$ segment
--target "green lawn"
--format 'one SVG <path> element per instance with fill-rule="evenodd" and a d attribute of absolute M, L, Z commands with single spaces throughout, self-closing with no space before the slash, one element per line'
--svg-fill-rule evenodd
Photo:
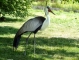
<path fill-rule="evenodd" d="M 13 40 L 15 35 L 17 31 L 22 25 L 22 24 L 30 18 L 34 17 L 39 15 L 44 16 L 44 12 L 41 10 L 33 10 L 31 9 L 29 13 L 30 13 L 30 16 L 26 17 L 27 18 L 23 20 L 19 19 L 21 20 L 11 19 L 14 18 L 10 16 L 6 16 L 9 17 L 5 20 L 7 21 L 1 22 L 0 23 L 0 60 L 10 60 L 8 59 L 13 60 L 78 60 L 79 58 L 79 19 L 78 21 L 79 17 L 79 13 L 70 12 L 66 12 L 59 10 L 61 11 L 55 11 L 53 12 L 57 15 L 54 15 L 50 13 L 51 21 L 50 25 L 49 26 L 46 30 L 42 31 L 39 31 L 36 35 L 36 53 L 34 57 L 33 48 L 33 36 L 32 34 L 29 40 L 29 44 L 26 51 L 26 56 L 24 56 L 24 52 L 25 44 L 26 39 L 29 33 L 27 34 L 22 35 L 21 41 L 19 46 L 17 50 L 18 51 L 13 51 L 12 48 Z"/>

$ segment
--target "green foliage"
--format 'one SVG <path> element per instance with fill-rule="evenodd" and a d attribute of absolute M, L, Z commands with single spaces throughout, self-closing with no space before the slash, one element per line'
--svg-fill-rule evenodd
<path fill-rule="evenodd" d="M 6 12 L 10 14 L 16 14 L 14 15 L 22 17 L 26 16 L 27 12 L 28 14 L 28 10 L 26 10 L 30 7 L 31 3 L 33 0 L 0 0 L 0 7 L 1 11 L 2 11 Z"/>

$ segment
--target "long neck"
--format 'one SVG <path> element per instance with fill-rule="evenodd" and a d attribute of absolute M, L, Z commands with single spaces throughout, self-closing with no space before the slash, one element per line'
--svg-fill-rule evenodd
<path fill-rule="evenodd" d="M 47 20 L 51 21 L 50 20 L 49 12 L 47 11 L 45 11 L 46 20 Z"/>
<path fill-rule="evenodd" d="M 46 20 L 49 20 L 50 22 L 50 18 L 49 14 L 47 15 L 46 16 Z"/>
<path fill-rule="evenodd" d="M 46 14 L 46 18 L 45 22 L 47 25 L 47 27 L 50 23 L 50 18 L 49 13 L 47 16 Z"/>

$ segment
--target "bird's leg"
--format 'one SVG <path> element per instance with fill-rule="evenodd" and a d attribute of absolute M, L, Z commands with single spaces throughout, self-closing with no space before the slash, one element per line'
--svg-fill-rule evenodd
<path fill-rule="evenodd" d="M 13 51 L 16 51 L 18 49 L 14 47 L 13 46 Z"/>
<path fill-rule="evenodd" d="M 26 44 L 28 44 L 28 40 L 30 36 L 32 33 L 32 31 L 26 39 Z"/>
<path fill-rule="evenodd" d="M 35 33 L 34 36 L 34 57 L 35 55 L 35 43 L 36 45 L 35 37 Z"/>
<path fill-rule="evenodd" d="M 26 56 L 26 45 L 28 45 L 28 40 L 30 36 L 32 33 L 32 31 L 26 39 L 25 50 L 24 56 L 25 54 Z"/>

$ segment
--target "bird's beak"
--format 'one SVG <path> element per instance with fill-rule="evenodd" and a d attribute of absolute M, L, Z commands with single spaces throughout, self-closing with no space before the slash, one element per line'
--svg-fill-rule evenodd
<path fill-rule="evenodd" d="M 51 13 L 53 13 L 55 16 L 55 14 L 52 10 Z"/>
<path fill-rule="evenodd" d="M 55 15 L 55 13 L 50 9 L 47 10 Z"/>

